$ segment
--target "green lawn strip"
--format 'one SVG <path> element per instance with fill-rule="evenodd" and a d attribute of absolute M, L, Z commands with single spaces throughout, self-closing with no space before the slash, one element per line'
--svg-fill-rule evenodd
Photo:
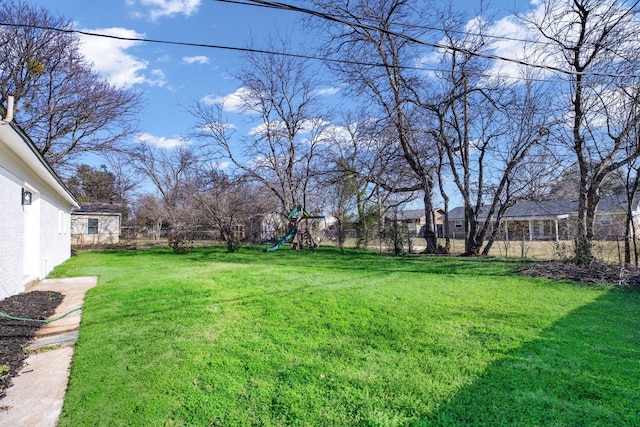
<path fill-rule="evenodd" d="M 413 425 L 467 425 L 490 426 L 532 425 L 559 426 L 576 425 L 595 426 L 634 426 L 640 424 L 640 331 L 638 327 L 640 323 L 640 293 L 616 290 L 603 295 L 593 302 L 577 309 L 560 319 L 537 339 L 508 354 L 496 362 L 468 387 L 458 393 L 435 413 Z"/>
<path fill-rule="evenodd" d="M 558 352 L 582 352 L 583 340 L 568 338 L 594 323 L 590 316 L 578 316 L 582 309 L 598 312 L 604 300 L 617 297 L 638 313 L 638 299 L 603 289 L 512 276 L 515 262 L 419 257 L 392 258 L 369 252 L 326 250 L 315 252 L 280 251 L 272 253 L 250 247 L 229 255 L 221 248 L 201 248 L 188 255 L 177 256 L 163 250 L 127 252 L 82 253 L 55 270 L 53 276 L 99 275 L 99 285 L 88 292 L 60 425 L 386 425 L 455 423 L 469 399 L 479 408 L 496 404 L 486 382 L 521 381 L 519 365 L 534 353 L 546 354 L 550 335 L 564 338 L 555 343 Z M 627 318 L 628 328 L 607 328 L 607 341 L 626 350 L 622 362 L 611 368 L 611 375 L 623 376 L 618 368 L 628 369 L 626 356 L 638 354 L 637 317 Z M 621 403 L 606 400 L 598 409 L 621 417 L 639 404 L 623 397 Z M 503 421 L 514 413 L 507 404 L 490 416 Z M 616 378 L 609 393 L 623 394 L 630 380 L 623 378 L 620 389 Z M 511 404 L 521 404 L 532 392 L 525 383 L 519 398 L 513 397 Z M 564 379 L 550 369 L 549 379 L 555 388 L 562 388 Z M 619 317 L 620 305 L 609 304 L 604 316 Z M 513 368 L 503 381 L 495 378 L 502 365 Z M 569 406 L 576 404 L 568 391 L 556 397 Z M 543 363 L 561 370 L 554 358 Z"/>

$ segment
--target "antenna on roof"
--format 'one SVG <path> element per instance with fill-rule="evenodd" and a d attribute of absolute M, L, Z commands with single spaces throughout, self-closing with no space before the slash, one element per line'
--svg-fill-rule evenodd
<path fill-rule="evenodd" d="M 10 95 L 7 98 L 7 102 L 6 115 L 4 119 L 0 121 L 0 125 L 4 125 L 9 123 L 13 120 L 14 112 L 14 96 Z"/>

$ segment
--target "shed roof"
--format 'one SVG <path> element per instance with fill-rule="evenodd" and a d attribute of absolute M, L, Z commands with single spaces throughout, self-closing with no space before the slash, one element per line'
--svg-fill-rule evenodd
<path fill-rule="evenodd" d="M 112 215 L 117 214 L 121 214 L 121 206 L 117 204 L 97 203 L 91 203 L 82 205 L 79 209 L 74 209 L 73 212 L 75 214 L 110 214 Z"/>

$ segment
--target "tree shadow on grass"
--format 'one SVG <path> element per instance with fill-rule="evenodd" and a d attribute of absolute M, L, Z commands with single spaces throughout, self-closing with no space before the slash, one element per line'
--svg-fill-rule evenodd
<path fill-rule="evenodd" d="M 494 363 L 484 374 L 441 405 L 437 411 L 409 424 L 415 426 L 633 426 L 640 425 L 640 293 L 615 289 L 605 294 L 593 303 L 578 309 L 556 323 L 536 340 L 527 344 Z"/>
<path fill-rule="evenodd" d="M 229 253 L 224 246 L 213 246 L 195 247 L 187 254 L 175 254 L 171 248 L 166 247 L 150 249 L 111 251 L 113 257 L 129 258 L 150 255 L 197 263 L 223 262 L 228 264 L 247 265 L 264 263 L 270 266 L 324 268 L 330 271 L 364 271 L 372 273 L 392 273 L 399 272 L 456 275 L 493 276 L 507 276 L 515 274 L 522 261 L 517 259 L 467 258 L 447 256 L 433 256 L 417 255 L 393 256 L 369 250 L 353 249 L 342 250 L 332 247 L 321 247 L 316 251 L 305 250 L 295 251 L 284 249 L 274 252 L 266 252 L 268 246 L 248 245 L 240 248 L 237 252 Z"/>
<path fill-rule="evenodd" d="M 175 254 L 170 248 L 150 249 L 144 250 L 157 256 L 176 257 L 186 262 L 207 263 L 220 261 L 226 263 L 243 265 L 265 263 L 272 266 L 291 266 L 319 268 L 325 268 L 331 271 L 341 270 L 391 273 L 396 272 L 405 272 L 456 275 L 499 276 L 512 275 L 523 262 L 519 260 L 500 260 L 492 258 L 463 258 L 459 257 L 415 255 L 401 256 L 381 255 L 374 251 L 351 249 L 342 251 L 332 247 L 322 247 L 316 251 L 305 250 L 301 251 L 282 250 L 275 252 L 267 252 L 264 246 L 248 245 L 231 254 L 223 246 L 198 247 L 186 254 Z M 123 251 L 115 254 L 125 257 L 136 256 L 135 251 Z"/>

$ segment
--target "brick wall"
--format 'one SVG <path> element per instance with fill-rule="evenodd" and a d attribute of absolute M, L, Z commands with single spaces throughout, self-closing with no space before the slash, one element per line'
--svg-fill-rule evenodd
<path fill-rule="evenodd" d="M 21 204 L 21 196 L 22 182 L 6 170 L 0 167 L 0 273 L 0 299 L 21 292 L 24 288 L 24 250 L 23 243 L 24 237 L 23 208 Z"/>

